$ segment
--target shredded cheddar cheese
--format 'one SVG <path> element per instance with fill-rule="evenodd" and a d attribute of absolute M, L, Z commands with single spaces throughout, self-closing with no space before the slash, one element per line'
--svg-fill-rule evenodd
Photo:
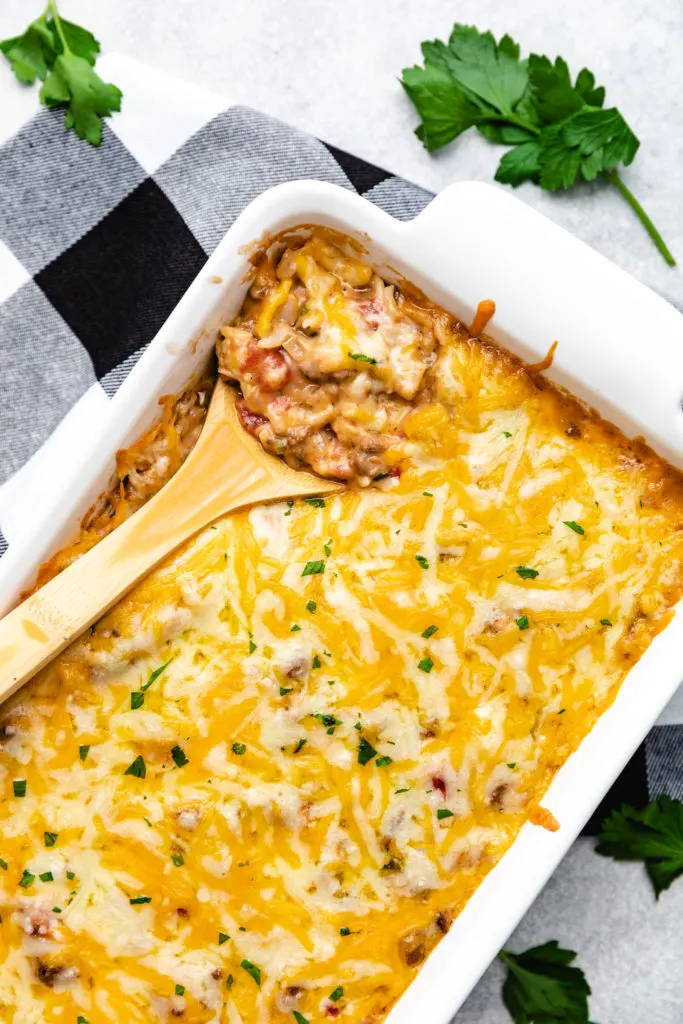
<path fill-rule="evenodd" d="M 553 831 L 559 823 L 540 803 L 551 778 L 614 698 L 625 675 L 672 613 L 683 585 L 683 486 L 678 472 L 527 370 L 516 359 L 454 323 L 430 376 L 429 393 L 405 416 L 395 458 L 401 473 L 335 497 L 258 507 L 226 518 L 199 534 L 4 707 L 0 723 L 0 1017 L 9 1024 L 145 1023 L 180 1018 L 188 1024 L 280 1024 L 338 1019 L 367 1024 L 382 1021 L 429 952 L 528 819 Z M 277 283 L 255 312 L 263 338 L 289 292 Z M 349 273 L 332 250 L 321 250 L 325 274 Z M 355 266 L 358 289 L 371 279 Z"/>

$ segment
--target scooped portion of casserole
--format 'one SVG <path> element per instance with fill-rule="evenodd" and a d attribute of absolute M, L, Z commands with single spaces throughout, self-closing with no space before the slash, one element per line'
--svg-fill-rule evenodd
<path fill-rule="evenodd" d="M 329 422 L 300 435 L 274 431 L 306 459 L 305 440 L 321 430 L 324 445 L 340 444 L 356 478 L 384 477 L 336 496 L 258 507 L 227 517 L 195 537 L 0 710 L 0 1018 L 4 1024 L 147 1024 L 180 1019 L 188 1024 L 379 1024 L 525 822 L 559 827 L 541 801 L 553 776 L 615 697 L 626 674 L 668 620 L 683 591 L 683 480 L 677 471 L 487 340 L 472 337 L 459 322 L 401 285 L 390 293 L 398 324 L 411 320 L 416 341 L 407 363 L 417 366 L 413 399 L 399 393 L 400 375 L 382 391 L 354 365 L 320 373 L 317 382 L 336 411 Z M 355 381 L 382 451 L 347 444 L 339 419 L 349 420 Z M 331 262 L 337 315 L 357 325 L 359 294 L 373 278 L 349 285 L 347 265 Z M 257 298 L 249 297 L 234 329 L 250 333 L 265 309 L 276 309 L 282 279 L 262 282 L 256 267 Z M 268 431 L 275 392 L 260 387 L 261 369 L 252 379 L 240 370 L 246 405 L 252 386 Z M 273 268 L 303 247 L 314 261 L 310 233 L 301 232 L 271 259 Z M 284 392 L 308 376 L 286 348 Z M 228 330 L 220 361 L 239 356 L 241 343 Z M 372 368 L 394 358 L 377 341 Z M 303 278 L 291 279 L 298 318 Z M 282 315 L 282 335 L 295 325 Z"/>
<path fill-rule="evenodd" d="M 255 277 L 237 323 L 224 328 L 217 347 L 220 373 L 239 382 L 243 397 L 239 412 L 246 429 L 257 436 L 268 451 L 282 455 L 292 467 L 309 466 L 320 475 L 367 484 L 395 466 L 391 451 L 401 433 L 403 423 L 417 402 L 426 402 L 434 381 L 429 372 L 437 360 L 437 344 L 446 342 L 453 322 L 445 313 L 425 302 L 415 303 L 406 292 L 385 281 L 354 253 L 346 255 L 333 233 L 318 230 L 264 248 L 257 257 Z"/>

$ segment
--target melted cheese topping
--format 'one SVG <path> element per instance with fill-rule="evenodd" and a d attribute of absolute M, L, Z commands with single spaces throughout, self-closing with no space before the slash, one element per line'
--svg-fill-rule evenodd
<path fill-rule="evenodd" d="M 439 354 L 429 397 L 404 420 L 400 476 L 326 500 L 253 508 L 207 529 L 151 576 L 5 707 L 0 728 L 0 1016 L 10 1024 L 169 1020 L 180 1017 L 189 1024 L 279 1024 L 335 1018 L 368 1024 L 382 1020 L 431 949 L 527 820 L 555 826 L 538 804 L 553 775 L 614 697 L 626 673 L 668 619 L 682 589 L 683 495 L 680 476 L 658 458 L 529 373 L 514 358 L 456 326 Z"/>

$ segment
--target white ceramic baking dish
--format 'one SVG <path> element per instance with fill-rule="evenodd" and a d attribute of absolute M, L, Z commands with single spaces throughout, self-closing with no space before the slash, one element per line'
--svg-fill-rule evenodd
<path fill-rule="evenodd" d="M 208 357 L 218 324 L 235 315 L 244 296 L 246 260 L 241 248 L 264 234 L 302 223 L 323 223 L 356 236 L 366 245 L 375 264 L 406 276 L 442 305 L 469 323 L 479 299 L 493 297 L 498 308 L 489 333 L 499 342 L 527 360 L 542 359 L 554 338 L 560 342 L 549 376 L 592 405 L 631 436 L 641 434 L 662 455 L 683 469 L 683 317 L 655 294 L 570 235 L 500 189 L 476 183 L 458 183 L 444 190 L 413 222 L 400 223 L 355 194 L 332 185 L 303 181 L 278 186 L 257 198 L 237 220 L 117 394 L 99 436 L 91 439 L 58 493 L 46 496 L 43 521 L 31 537 L 12 547 L 0 564 L 0 611 L 12 604 L 39 564 L 74 533 L 82 513 L 109 482 L 115 450 L 134 440 L 158 415 L 157 397 L 179 390 Z M 543 802 L 562 824 L 557 834 L 527 825 L 505 857 L 488 876 L 391 1013 L 390 1024 L 447 1024 L 561 859 L 600 800 L 675 691 L 682 675 L 683 617 L 679 611 L 628 676 L 614 704 L 558 774 Z"/>

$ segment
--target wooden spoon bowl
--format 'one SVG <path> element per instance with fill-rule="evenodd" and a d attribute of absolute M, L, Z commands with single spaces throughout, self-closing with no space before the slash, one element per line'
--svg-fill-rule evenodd
<path fill-rule="evenodd" d="M 258 441 L 244 430 L 236 413 L 236 391 L 218 378 L 201 435 L 184 464 L 163 488 L 124 523 L 0 620 L 0 702 L 7 698 L 107 611 L 145 575 L 183 542 L 224 514 L 259 503 L 339 492 L 344 485 L 303 471 L 292 470 L 280 459 L 265 452 Z"/>

